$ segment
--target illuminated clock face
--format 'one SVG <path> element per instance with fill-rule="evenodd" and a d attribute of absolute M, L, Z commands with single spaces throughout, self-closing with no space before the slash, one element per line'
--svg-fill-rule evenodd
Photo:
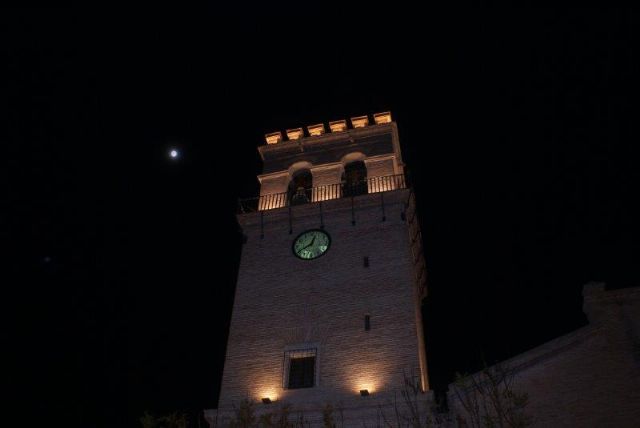
<path fill-rule="evenodd" d="M 326 253 L 330 245 L 330 238 L 328 234 L 321 230 L 310 230 L 302 233 L 293 241 L 293 251 L 296 256 L 301 259 L 308 260 L 314 259 L 321 256 Z"/>

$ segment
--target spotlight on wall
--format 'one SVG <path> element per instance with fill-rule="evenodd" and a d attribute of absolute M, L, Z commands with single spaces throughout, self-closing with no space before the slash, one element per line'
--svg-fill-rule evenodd
<path fill-rule="evenodd" d="M 261 400 L 263 404 L 268 404 L 272 403 L 271 399 L 268 397 L 264 397 L 266 398 L 262 398 Z"/>
<path fill-rule="evenodd" d="M 359 391 L 361 396 L 366 397 L 364 396 L 369 396 L 369 391 L 367 389 L 363 389 Z"/>

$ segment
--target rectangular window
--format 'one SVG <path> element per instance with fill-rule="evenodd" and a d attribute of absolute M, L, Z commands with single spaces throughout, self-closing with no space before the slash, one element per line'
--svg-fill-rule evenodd
<path fill-rule="evenodd" d="M 370 324 L 370 315 L 365 315 L 365 331 L 369 331 L 371 327 Z"/>
<path fill-rule="evenodd" d="M 288 389 L 310 388 L 316 385 L 316 348 L 294 350 L 285 352 L 284 369 L 285 370 L 283 382 L 283 386 Z"/>
<path fill-rule="evenodd" d="M 367 256 L 366 255 L 363 259 L 363 263 L 364 267 L 369 267 L 369 257 Z"/>

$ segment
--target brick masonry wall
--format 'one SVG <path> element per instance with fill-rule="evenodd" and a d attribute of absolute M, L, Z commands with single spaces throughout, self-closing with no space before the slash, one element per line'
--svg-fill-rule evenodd
<path fill-rule="evenodd" d="M 531 350 L 504 363 L 515 370 L 514 383 L 516 389 L 527 393 L 529 398 L 527 413 L 533 417 L 536 427 L 640 427 L 640 330 L 638 326 L 640 319 L 640 288 L 605 292 L 602 285 L 588 284 L 585 288 L 585 310 L 590 320 L 590 325 Z M 450 394 L 450 407 L 464 415 L 452 394 Z"/>
<path fill-rule="evenodd" d="M 311 412 L 320 410 L 326 403 L 339 403 L 347 408 L 370 407 L 389 402 L 401 390 L 404 374 L 419 374 L 419 321 L 416 317 L 415 275 L 406 221 L 401 218 L 409 196 L 408 189 L 384 194 L 386 221 L 382 221 L 381 194 L 364 195 L 354 199 L 355 225 L 352 225 L 351 198 L 322 202 L 324 229 L 331 237 L 331 245 L 326 255 L 312 261 L 299 260 L 292 254 L 292 242 L 299 233 L 321 226 L 319 204 L 291 207 L 292 234 L 287 208 L 242 216 L 240 221 L 247 239 L 242 252 L 218 410 L 225 413 L 244 398 L 257 401 L 265 397 Z M 306 344 L 317 346 L 318 385 L 313 388 L 290 390 L 282 388 L 283 358 L 286 346 Z M 364 317 L 367 313 L 371 318 L 371 331 L 364 331 Z M 359 389 L 368 389 L 372 396 L 360 398 Z M 369 257 L 369 268 L 363 266 L 364 256 Z"/>

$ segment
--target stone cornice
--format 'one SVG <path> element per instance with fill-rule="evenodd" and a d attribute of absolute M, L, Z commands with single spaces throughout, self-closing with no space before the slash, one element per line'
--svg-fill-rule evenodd
<path fill-rule="evenodd" d="M 290 172 L 286 171 L 280 171 L 278 172 L 270 173 L 258 175 L 257 177 L 260 183 L 265 179 L 272 179 L 284 177 L 288 177 Z"/>

